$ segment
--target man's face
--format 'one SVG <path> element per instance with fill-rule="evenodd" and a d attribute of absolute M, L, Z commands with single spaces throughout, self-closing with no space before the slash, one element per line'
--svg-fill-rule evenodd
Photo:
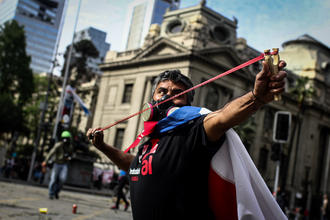
<path fill-rule="evenodd" d="M 175 83 L 170 80 L 167 80 L 160 82 L 157 86 L 155 91 L 153 95 L 153 100 L 156 101 L 160 99 L 165 95 L 173 96 L 178 94 L 186 90 L 185 86 L 181 83 Z M 184 106 L 188 104 L 187 99 L 187 94 L 184 94 L 172 100 L 173 103 L 177 106 Z"/>
<path fill-rule="evenodd" d="M 68 138 L 63 138 L 63 143 L 66 144 L 70 144 L 70 139 Z"/>

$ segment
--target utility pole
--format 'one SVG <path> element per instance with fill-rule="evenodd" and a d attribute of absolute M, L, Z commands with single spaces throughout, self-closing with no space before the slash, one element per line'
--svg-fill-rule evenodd
<path fill-rule="evenodd" d="M 273 190 L 275 198 L 277 197 L 277 191 L 279 178 L 280 166 L 281 157 L 282 147 L 280 143 L 279 145 L 279 157 L 277 161 L 276 162 L 276 168 L 275 177 L 274 186 Z"/>
<path fill-rule="evenodd" d="M 64 20 L 64 16 L 63 15 L 67 8 L 67 3 L 65 3 L 62 13 L 61 17 L 60 28 L 60 32 L 56 39 L 55 48 L 53 55 L 52 65 L 49 72 L 48 78 L 48 82 L 46 94 L 44 103 L 42 107 L 42 111 L 37 132 L 37 136 L 34 142 L 34 147 L 31 160 L 27 181 L 30 182 L 32 177 L 32 174 L 39 145 L 40 141 L 41 131 L 44 125 L 44 120 L 46 112 L 48 105 L 48 101 L 51 85 L 52 78 L 53 76 L 53 72 L 57 62 L 56 59 L 57 54 L 59 45 L 59 42 L 62 32 Z"/>
<path fill-rule="evenodd" d="M 277 191 L 279 178 L 280 169 L 280 165 L 282 148 L 282 144 L 288 142 L 290 134 L 291 120 L 291 113 L 289 112 L 283 111 L 279 111 L 275 113 L 273 132 L 273 140 L 274 144 L 272 146 L 272 154 L 271 159 L 275 161 L 276 161 L 276 168 L 274 184 L 274 189 L 273 194 L 276 198 Z"/>
<path fill-rule="evenodd" d="M 79 0 L 79 1 L 76 18 L 75 17 L 75 21 L 73 33 L 71 44 L 69 50 L 68 58 L 66 64 L 65 69 L 65 73 L 63 81 L 61 94 L 60 101 L 58 107 L 55 123 L 53 131 L 52 139 L 56 142 L 57 140 L 56 136 L 59 122 L 60 122 L 60 115 L 63 107 L 65 90 L 67 84 L 68 76 L 72 53 L 73 48 L 73 44 L 76 30 L 77 25 L 80 11 L 81 1 L 82 0 Z"/>

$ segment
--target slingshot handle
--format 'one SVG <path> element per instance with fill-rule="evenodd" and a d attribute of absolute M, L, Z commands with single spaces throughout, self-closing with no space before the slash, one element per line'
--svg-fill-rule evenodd
<path fill-rule="evenodd" d="M 271 49 L 268 49 L 264 50 L 265 57 L 265 61 L 268 65 L 271 73 L 273 75 L 275 75 L 279 73 L 279 63 L 280 59 L 279 54 L 279 48 L 272 48 L 273 52 L 271 55 L 270 50 Z M 281 95 L 275 95 L 274 98 L 275 101 L 280 101 L 281 99 Z"/>

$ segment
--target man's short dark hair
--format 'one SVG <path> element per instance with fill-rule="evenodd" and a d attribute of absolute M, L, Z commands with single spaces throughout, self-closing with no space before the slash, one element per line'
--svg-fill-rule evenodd
<path fill-rule="evenodd" d="M 193 85 L 190 79 L 181 73 L 180 70 L 174 69 L 176 70 L 167 70 L 161 73 L 155 78 L 152 89 L 152 97 L 153 97 L 155 90 L 159 83 L 168 80 L 170 80 L 175 83 L 181 83 L 188 89 L 193 87 Z M 188 92 L 187 95 L 187 104 L 190 105 L 193 100 L 195 92 L 193 89 L 192 91 Z"/>

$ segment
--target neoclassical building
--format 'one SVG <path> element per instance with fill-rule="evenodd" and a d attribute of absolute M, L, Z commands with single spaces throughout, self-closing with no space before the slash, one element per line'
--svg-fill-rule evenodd
<path fill-rule="evenodd" d="M 104 127 L 142 109 L 143 104 L 151 100 L 151 88 L 154 78 L 163 71 L 169 69 L 180 69 L 182 73 L 190 77 L 195 85 L 213 77 L 258 56 L 261 52 L 249 47 L 245 40 L 236 36 L 237 21 L 229 19 L 205 6 L 205 0 L 198 5 L 165 13 L 163 23 L 159 25 L 151 25 L 149 32 L 145 39 L 144 45 L 139 49 L 121 52 L 109 51 L 104 62 L 100 67 L 103 73 L 100 83 L 100 87 L 93 122 L 93 127 Z M 291 206 L 297 205 L 313 207 L 313 202 L 321 192 L 330 192 L 328 177 L 330 154 L 330 102 L 329 94 L 330 86 L 330 53 L 329 48 L 311 37 L 306 35 L 296 40 L 285 42 L 283 46 L 284 50 L 280 52 L 280 56 L 288 62 L 288 88 L 281 101 L 274 102 L 267 104 L 251 117 L 253 132 L 247 135 L 252 135 L 253 139 L 247 148 L 256 165 L 269 187 L 273 190 L 276 163 L 270 159 L 272 142 L 274 114 L 278 111 L 289 111 L 292 115 L 291 137 L 289 142 L 282 145 L 282 154 L 280 178 L 279 182 L 290 194 Z M 205 107 L 211 110 L 219 109 L 229 101 L 252 90 L 255 76 L 260 70 L 262 66 L 259 62 L 224 77 L 197 89 L 192 105 Z M 122 149 L 126 149 L 143 129 L 141 116 L 136 116 L 105 131 L 105 142 Z M 307 76 L 309 79 L 306 86 L 315 88 L 316 92 L 313 96 L 306 98 L 298 105 L 297 99 L 289 91 L 294 87 L 299 76 Z"/>
<path fill-rule="evenodd" d="M 285 168 L 288 169 L 286 180 L 286 184 L 291 191 L 296 193 L 296 196 L 301 196 L 307 200 L 308 206 L 315 217 L 319 209 L 319 199 L 321 194 L 330 192 L 329 166 L 330 164 L 330 71 L 330 48 L 310 36 L 306 34 L 295 39 L 283 43 L 283 51 L 281 54 L 282 58 L 286 60 L 288 64 L 288 68 L 295 76 L 306 77 L 308 80 L 305 86 L 305 91 L 313 87 L 314 92 L 312 97 L 305 97 L 301 105 L 295 101 L 295 108 L 290 110 L 296 120 L 300 116 L 300 126 L 297 126 L 296 132 L 292 131 L 293 142 L 291 155 Z M 292 98 L 289 93 L 288 98 Z"/>

